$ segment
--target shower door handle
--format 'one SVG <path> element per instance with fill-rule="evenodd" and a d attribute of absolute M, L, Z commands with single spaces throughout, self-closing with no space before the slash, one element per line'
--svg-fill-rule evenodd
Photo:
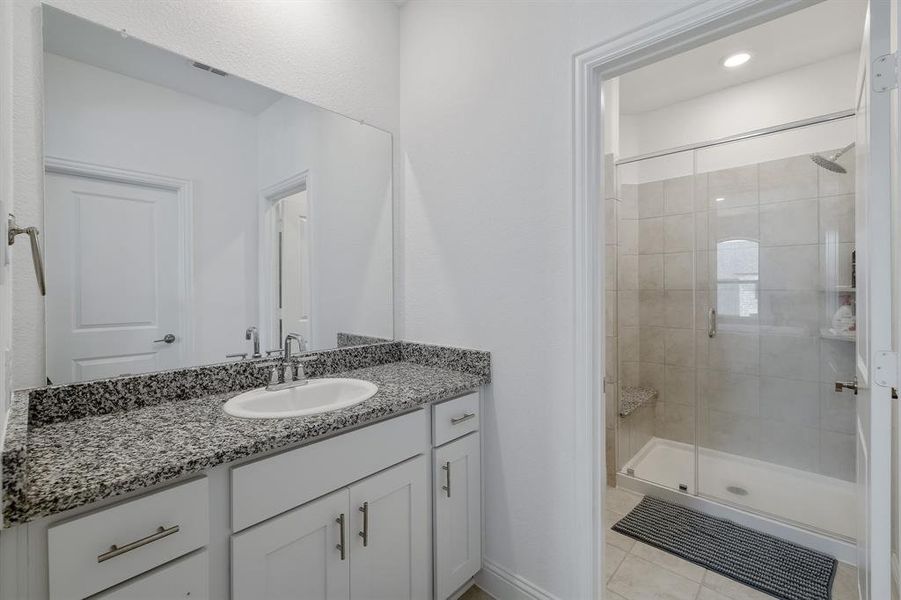
<path fill-rule="evenodd" d="M 712 308 L 708 310 L 707 321 L 707 334 L 709 338 L 714 338 L 717 332 L 716 317 L 716 310 Z"/>

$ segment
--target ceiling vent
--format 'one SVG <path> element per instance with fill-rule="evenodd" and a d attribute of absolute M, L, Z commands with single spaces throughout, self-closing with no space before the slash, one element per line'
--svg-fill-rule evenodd
<path fill-rule="evenodd" d="M 229 76 L 226 72 L 212 67 L 203 63 L 195 61 L 191 64 L 196 68 L 224 77 Z"/>

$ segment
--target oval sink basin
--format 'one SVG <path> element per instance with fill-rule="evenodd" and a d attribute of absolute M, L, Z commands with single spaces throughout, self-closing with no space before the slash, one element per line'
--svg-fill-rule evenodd
<path fill-rule="evenodd" d="M 260 388 L 245 392 L 228 400 L 223 407 L 227 414 L 242 418 L 265 419 L 305 416 L 334 411 L 355 405 L 373 396 L 379 390 L 375 384 L 363 380 L 339 378 L 311 379 L 304 385 L 272 391 Z"/>

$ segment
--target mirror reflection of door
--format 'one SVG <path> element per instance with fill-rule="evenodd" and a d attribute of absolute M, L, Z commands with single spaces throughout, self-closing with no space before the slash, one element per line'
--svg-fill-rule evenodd
<path fill-rule="evenodd" d="M 46 354 L 48 381 L 57 384 L 176 368 L 183 363 L 184 332 L 179 328 L 184 319 L 179 291 L 182 264 L 185 260 L 172 234 L 181 230 L 177 191 L 157 187 L 69 174 L 48 172 L 45 181 L 46 262 L 48 277 L 48 292 L 46 300 L 47 337 Z"/>
<path fill-rule="evenodd" d="M 303 337 L 306 347 L 310 347 L 311 333 L 311 310 L 309 203 L 306 190 L 301 190 L 283 198 L 276 203 L 277 219 L 276 253 L 278 264 L 277 290 L 274 296 L 278 302 L 278 340 L 282 341 L 287 333 L 296 333 Z"/>

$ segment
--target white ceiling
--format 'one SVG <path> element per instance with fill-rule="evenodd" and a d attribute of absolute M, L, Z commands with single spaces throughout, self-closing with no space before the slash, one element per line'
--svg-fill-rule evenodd
<path fill-rule="evenodd" d="M 718 40 L 628 73 L 620 77 L 620 113 L 633 114 L 652 110 L 739 84 L 751 81 L 859 49 L 867 5 L 864 0 L 827 0 L 813 6 Z M 723 58 L 740 51 L 752 53 L 752 59 L 743 66 L 727 70 L 722 64 Z"/>
<path fill-rule="evenodd" d="M 45 5 L 43 11 L 44 51 L 59 55 L 191 95 L 212 102 L 256 115 L 284 96 L 280 93 L 232 75 L 224 77 L 194 67 L 191 60 L 133 38 L 123 36 L 118 32 L 98 25 Z"/>

